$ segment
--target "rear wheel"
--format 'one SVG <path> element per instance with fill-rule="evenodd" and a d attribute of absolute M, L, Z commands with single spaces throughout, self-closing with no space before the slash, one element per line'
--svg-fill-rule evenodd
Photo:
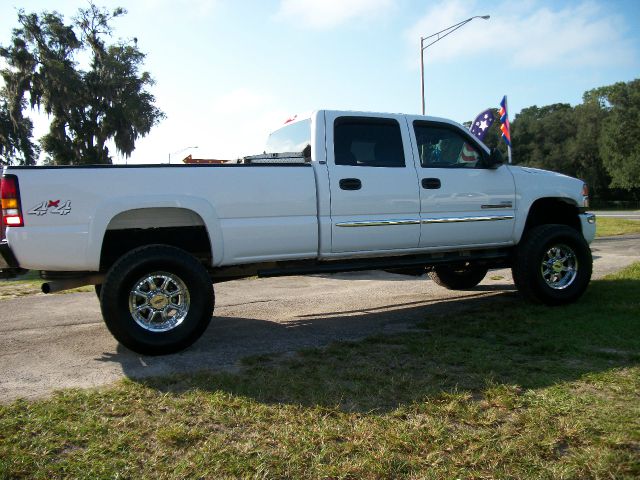
<path fill-rule="evenodd" d="M 574 229 L 564 225 L 549 224 L 536 227 L 526 234 L 518 247 L 512 269 L 515 284 L 522 295 L 530 301 L 550 305 L 558 305 L 574 302 L 584 293 L 590 280 L 592 272 L 592 255 L 588 244 L 582 235 Z"/>
<path fill-rule="evenodd" d="M 451 290 L 461 290 L 470 289 L 478 285 L 484 278 L 488 270 L 487 267 L 469 264 L 457 266 L 438 266 L 429 272 L 429 277 L 437 284 Z"/>
<path fill-rule="evenodd" d="M 211 281 L 206 270 L 199 261 L 186 252 L 177 248 L 163 245 L 152 245 L 135 249 L 121 257 L 108 272 L 100 290 L 101 308 L 106 325 L 120 343 L 134 351 L 142 354 L 155 355 L 172 353 L 188 347 L 200 337 L 210 322 L 214 305 L 214 296 Z"/>

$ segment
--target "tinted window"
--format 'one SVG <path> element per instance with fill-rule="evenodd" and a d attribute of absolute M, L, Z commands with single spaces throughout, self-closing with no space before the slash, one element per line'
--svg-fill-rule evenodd
<path fill-rule="evenodd" d="M 342 117 L 335 120 L 334 127 L 334 149 L 336 165 L 380 167 L 405 167 L 405 161 L 400 127 L 397 121 L 390 119 L 378 119 L 358 117 Z"/>
<path fill-rule="evenodd" d="M 422 167 L 441 168 L 475 168 L 481 159 L 481 155 L 478 149 L 467 139 L 461 134 L 452 129 L 414 122 L 414 127 L 416 138 L 419 157 Z"/>

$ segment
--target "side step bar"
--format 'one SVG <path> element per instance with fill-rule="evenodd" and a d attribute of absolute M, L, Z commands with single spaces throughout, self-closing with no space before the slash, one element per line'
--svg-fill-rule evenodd
<path fill-rule="evenodd" d="M 262 277 L 272 277 L 329 273 L 336 273 L 354 271 L 404 269 L 431 267 L 442 264 L 456 265 L 471 262 L 486 264 L 492 268 L 510 265 L 513 247 L 496 249 L 472 251 L 473 250 L 415 255 L 393 256 L 370 258 L 357 258 L 345 260 L 329 260 L 325 261 L 311 260 L 302 260 L 243 265 L 216 268 L 209 272 L 214 283 L 255 276 Z"/>
<path fill-rule="evenodd" d="M 498 264 L 507 264 L 511 256 L 511 250 L 503 250 L 483 251 L 475 253 L 467 251 L 465 255 L 458 252 L 450 254 L 415 255 L 398 257 L 386 257 L 370 259 L 360 259 L 341 261 L 316 262 L 310 265 L 292 266 L 284 266 L 280 268 L 274 268 L 258 270 L 257 275 L 261 277 L 270 277 L 324 273 L 335 273 L 352 271 L 381 270 L 408 267 L 429 267 L 441 264 L 450 264 L 472 262 Z"/>

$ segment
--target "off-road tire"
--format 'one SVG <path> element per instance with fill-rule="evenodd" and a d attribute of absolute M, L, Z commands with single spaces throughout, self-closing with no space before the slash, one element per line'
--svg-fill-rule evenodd
<path fill-rule="evenodd" d="M 484 266 L 476 265 L 468 265 L 456 267 L 445 265 L 436 267 L 428 273 L 430 278 L 437 284 L 450 290 L 464 290 L 471 289 L 478 285 L 484 278 L 487 274 L 488 268 Z"/>
<path fill-rule="evenodd" d="M 514 282 L 521 295 L 531 302 L 549 305 L 560 305 L 575 302 L 585 291 L 592 275 L 592 256 L 590 248 L 582 234 L 569 226 L 557 224 L 547 224 L 535 227 L 525 234 L 516 250 L 512 268 Z M 561 253 L 554 261 L 553 254 L 555 248 Z"/>
<path fill-rule="evenodd" d="M 121 344 L 138 353 L 148 355 L 161 355 L 179 351 L 191 345 L 203 334 L 211 319 L 215 301 L 211 280 L 204 266 L 194 257 L 181 249 L 164 245 L 150 245 L 135 249 L 122 256 L 109 270 L 102 285 L 100 297 L 101 309 L 105 323 L 112 334 Z M 171 326 L 171 321 L 157 324 L 142 324 L 140 320 L 143 315 L 134 306 L 142 285 L 150 285 L 142 282 L 147 278 L 163 277 L 166 279 L 173 279 L 174 283 L 185 287 L 186 291 L 181 298 L 177 292 L 174 298 L 188 299 L 182 303 L 182 313 L 175 326 Z M 164 312 L 173 312 L 173 297 L 160 295 L 167 288 L 164 283 L 161 289 L 148 287 L 149 300 L 145 300 L 148 309 L 164 319 Z M 166 331 L 153 330 L 157 325 L 161 327 L 168 326 Z M 153 321 L 155 317 L 153 313 L 149 315 Z M 181 288 L 173 291 L 178 292 L 185 290 Z M 153 309 L 164 308 L 162 312 Z"/>

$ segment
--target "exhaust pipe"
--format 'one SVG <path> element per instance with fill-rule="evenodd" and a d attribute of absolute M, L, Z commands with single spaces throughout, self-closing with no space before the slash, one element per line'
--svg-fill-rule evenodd
<path fill-rule="evenodd" d="M 89 275 L 89 276 L 60 280 L 55 280 L 43 283 L 41 287 L 42 292 L 46 294 L 53 293 L 76 288 L 87 285 L 92 285 L 101 284 L 104 280 L 104 275 Z"/>

